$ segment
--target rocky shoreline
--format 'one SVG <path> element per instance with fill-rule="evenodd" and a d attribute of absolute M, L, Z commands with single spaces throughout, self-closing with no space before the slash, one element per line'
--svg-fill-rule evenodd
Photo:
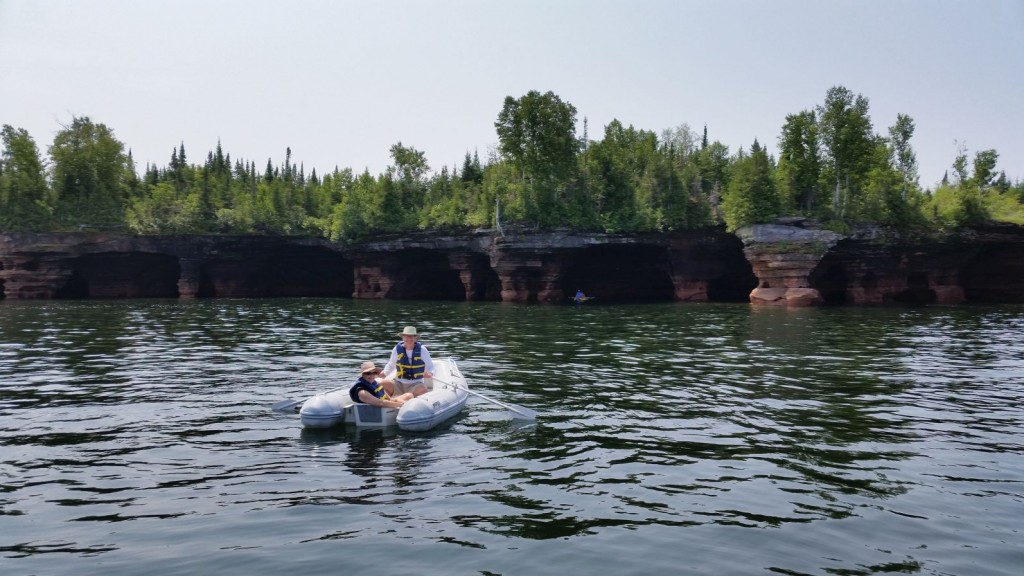
<path fill-rule="evenodd" d="M 789 306 L 918 303 L 1024 302 L 1024 226 L 995 225 L 953 233 L 912 235 L 878 228 L 862 228 L 848 235 L 807 227 L 800 219 L 747 227 L 730 234 L 721 229 L 669 234 L 612 235 L 563 232 L 507 232 L 483 230 L 457 235 L 431 233 L 379 238 L 364 243 L 340 245 L 318 238 L 254 236 L 140 236 L 84 232 L 57 234 L 0 233 L 0 296 L 9 300 L 82 298 L 333 297 L 364 299 L 407 299 L 563 303 L 580 288 L 601 302 L 720 301 Z"/>

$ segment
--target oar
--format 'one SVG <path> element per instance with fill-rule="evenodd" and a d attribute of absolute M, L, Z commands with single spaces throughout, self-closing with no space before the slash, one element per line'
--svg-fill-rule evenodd
<path fill-rule="evenodd" d="M 285 400 L 279 401 L 272 405 L 272 410 L 277 411 L 285 411 L 305 402 L 306 398 L 301 400 Z M 342 387 L 331 390 L 324 394 L 348 389 L 347 385 L 346 387 Z"/>
<path fill-rule="evenodd" d="M 477 396 L 502 407 L 513 413 L 513 418 L 528 420 L 535 420 L 537 413 L 532 410 L 519 405 L 504 403 L 493 399 L 472 390 L 467 387 L 463 387 L 443 380 L 438 378 L 433 379 L 439 382 L 454 386 L 471 394 Z"/>

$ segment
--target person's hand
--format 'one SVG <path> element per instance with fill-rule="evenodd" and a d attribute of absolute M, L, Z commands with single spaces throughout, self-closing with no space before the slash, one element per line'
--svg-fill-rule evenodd
<path fill-rule="evenodd" d="M 433 373 L 429 371 L 425 371 L 424 373 L 424 377 L 427 378 L 431 378 L 433 377 Z"/>

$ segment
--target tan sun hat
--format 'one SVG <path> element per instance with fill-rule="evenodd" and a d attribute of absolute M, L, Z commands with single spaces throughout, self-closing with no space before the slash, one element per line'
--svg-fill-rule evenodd
<path fill-rule="evenodd" d="M 366 361 L 361 364 L 360 368 L 359 375 L 366 375 L 370 373 L 374 373 L 375 374 L 380 372 L 380 368 L 377 367 L 374 362 L 370 361 Z"/>
<path fill-rule="evenodd" d="M 417 329 L 412 326 L 406 326 L 403 331 L 400 335 L 403 336 L 418 336 Z"/>

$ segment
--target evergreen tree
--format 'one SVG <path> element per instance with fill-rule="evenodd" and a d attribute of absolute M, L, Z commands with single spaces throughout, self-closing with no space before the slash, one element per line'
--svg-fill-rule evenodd
<path fill-rule="evenodd" d="M 807 214 L 813 213 L 818 203 L 818 185 L 821 175 L 821 161 L 815 112 L 808 110 L 796 114 L 788 115 L 778 142 L 780 153 L 778 170 L 780 195 L 786 205 L 791 209 Z"/>
<path fill-rule="evenodd" d="M 749 155 L 740 157 L 736 162 L 733 175 L 723 202 L 723 207 L 727 229 L 731 231 L 747 225 L 768 222 L 778 216 L 780 203 L 775 186 L 775 181 L 770 160 L 765 151 L 755 139 Z"/>
<path fill-rule="evenodd" d="M 483 172 L 477 152 L 475 150 L 471 158 L 468 152 L 466 153 L 461 172 L 460 179 L 464 182 L 482 183 L 483 177 Z"/>
<path fill-rule="evenodd" d="M 0 131 L 2 150 L 0 154 L 0 229 L 12 231 L 43 231 L 49 229 L 51 216 L 54 209 L 54 202 L 45 178 L 44 169 L 36 143 L 25 129 L 16 129 L 9 125 L 4 125 Z"/>

